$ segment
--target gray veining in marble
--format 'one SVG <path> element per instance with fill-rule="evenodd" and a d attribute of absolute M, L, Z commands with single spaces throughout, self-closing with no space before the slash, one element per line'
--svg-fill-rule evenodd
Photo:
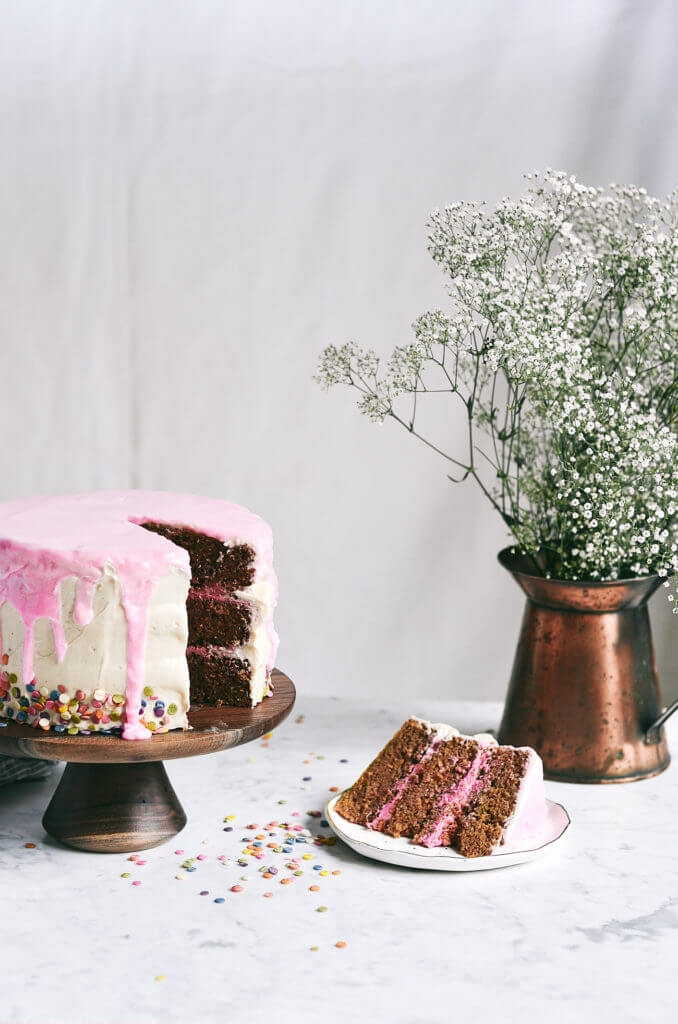
<path fill-rule="evenodd" d="M 137 868 L 122 855 L 93 855 L 60 848 L 43 834 L 39 816 L 58 778 L 0 789 L 0 861 L 3 981 L 0 997 L 0 1024 L 124 1024 L 292 1021 L 370 1021 L 377 1017 L 390 1024 L 450 1021 L 474 1008 L 491 1007 L 492 1019 L 561 1022 L 667 1020 L 678 1006 L 673 974 L 678 942 L 678 811 L 675 767 L 656 779 L 630 785 L 595 787 L 547 784 L 549 795 L 566 805 L 574 821 L 562 845 L 543 861 L 494 872 L 455 874 L 410 871 L 363 860 L 342 845 L 310 849 L 314 857 L 290 886 L 263 880 L 257 869 L 266 862 L 282 866 L 288 858 L 273 854 L 245 869 L 221 864 L 216 856 L 236 853 L 247 824 L 289 819 L 319 829 L 305 812 L 323 807 L 331 786 L 346 786 L 410 710 L 475 732 L 497 722 L 497 705 L 433 703 L 387 710 L 343 699 L 300 699 L 294 713 L 264 747 L 258 742 L 234 751 L 167 765 L 190 821 L 176 841 L 141 855 L 147 865 Z M 176 880 L 182 859 L 206 854 L 196 871 Z M 343 874 L 320 879 L 315 862 Z M 223 817 L 236 813 L 233 833 L 223 833 Z M 678 744 L 677 722 L 669 729 L 669 741 Z M 245 891 L 234 895 L 229 888 L 240 881 Z"/>

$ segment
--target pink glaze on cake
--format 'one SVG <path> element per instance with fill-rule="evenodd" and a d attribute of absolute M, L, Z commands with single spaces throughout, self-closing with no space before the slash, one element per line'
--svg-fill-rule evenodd
<path fill-rule="evenodd" d="M 522 849 L 537 839 L 543 832 L 547 814 L 543 775 L 543 763 L 535 751 L 530 748 L 517 748 L 527 751 L 529 756 L 528 763 L 521 785 L 513 814 L 505 826 L 501 846 L 502 852 L 509 852 Z"/>
<path fill-rule="evenodd" d="M 127 626 L 127 678 L 125 720 L 122 733 L 125 739 L 148 739 L 151 734 L 138 720 L 144 684 L 144 660 L 151 597 L 158 582 L 173 567 L 191 577 L 189 553 L 161 536 L 137 525 L 149 521 L 188 527 L 228 543 L 247 543 L 255 552 L 255 576 L 271 585 L 277 596 L 277 582 L 272 562 L 272 538 L 270 528 L 262 519 L 240 506 L 219 500 L 165 492 L 114 491 L 66 496 L 40 497 L 0 504 L 0 602 L 9 601 L 21 615 L 25 629 L 23 652 L 23 684 L 33 680 L 33 631 L 37 618 L 46 618 L 52 623 L 57 659 L 62 660 L 67 646 L 61 622 L 60 585 L 68 577 L 78 577 L 74 620 L 82 626 L 92 619 L 92 594 L 105 564 L 112 565 L 120 582 L 122 602 Z M 270 646 L 268 671 L 274 666 L 278 643 L 271 615 L 266 623 Z"/>

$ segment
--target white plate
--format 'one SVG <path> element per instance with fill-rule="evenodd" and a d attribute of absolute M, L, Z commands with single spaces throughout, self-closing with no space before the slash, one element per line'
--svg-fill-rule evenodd
<path fill-rule="evenodd" d="M 468 871 L 485 870 L 511 866 L 539 859 L 550 852 L 563 837 L 571 822 L 568 814 L 563 806 L 547 799 L 548 812 L 542 835 L 528 848 L 505 853 L 497 852 L 485 857 L 466 858 L 447 847 L 426 848 L 415 844 L 406 838 L 394 838 L 348 821 L 335 812 L 334 808 L 340 796 L 336 796 L 328 802 L 325 812 L 327 820 L 337 836 L 359 854 L 377 860 L 399 866 L 421 869 L 453 871 Z"/>

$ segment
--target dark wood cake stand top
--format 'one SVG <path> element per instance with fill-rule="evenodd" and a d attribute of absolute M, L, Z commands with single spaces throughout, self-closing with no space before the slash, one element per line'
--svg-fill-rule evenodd
<path fill-rule="evenodd" d="M 163 767 L 162 761 L 211 753 L 252 741 L 274 728 L 286 718 L 294 704 L 296 694 L 292 680 L 275 668 L 272 673 L 273 693 L 254 708 L 196 706 L 189 713 L 190 730 L 153 735 L 149 740 L 133 741 L 106 735 L 78 736 L 41 732 L 13 722 L 0 729 L 0 753 L 11 756 L 68 762 L 55 793 L 43 817 L 43 825 L 48 833 L 67 845 L 94 852 L 124 852 L 147 849 L 166 841 L 182 829 L 188 820 Z"/>
<path fill-rule="evenodd" d="M 46 733 L 12 722 L 0 730 L 0 753 L 11 756 L 75 763 L 99 764 L 161 761 L 212 753 L 252 741 L 275 727 L 286 718 L 294 703 L 295 689 L 291 679 L 275 668 L 272 673 L 273 693 L 254 708 L 234 707 L 193 706 L 189 712 L 190 731 L 176 730 L 152 736 L 148 740 L 126 741 L 117 736 L 96 734 L 71 736 L 50 731 Z"/>

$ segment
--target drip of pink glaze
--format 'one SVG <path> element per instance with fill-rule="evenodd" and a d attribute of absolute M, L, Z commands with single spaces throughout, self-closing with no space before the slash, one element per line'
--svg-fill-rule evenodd
<path fill-rule="evenodd" d="M 152 734 L 140 720 L 141 703 L 145 681 L 144 671 L 146 638 L 148 625 L 150 601 L 155 584 L 153 580 L 140 580 L 136 583 L 127 582 L 123 588 L 122 600 L 127 622 L 127 685 L 125 697 L 125 720 L 123 726 L 123 738 L 127 740 L 148 740 Z"/>
<path fill-rule="evenodd" d="M 61 582 L 72 575 L 84 582 L 84 593 L 90 595 L 106 563 L 111 565 L 121 584 L 121 598 L 127 623 L 128 665 L 124 738 L 149 739 L 150 732 L 138 722 L 144 683 L 145 646 L 150 600 L 156 584 L 172 567 L 191 577 L 188 553 L 158 534 L 139 528 L 139 523 L 154 521 L 196 529 L 229 544 L 245 543 L 255 551 L 255 578 L 269 582 L 277 599 L 277 580 L 272 565 L 272 532 L 265 522 L 242 507 L 224 501 L 163 492 L 112 492 L 28 499 L 0 504 L 0 603 L 7 599 L 21 615 L 25 629 L 23 656 L 23 684 L 33 680 L 33 631 L 36 618 L 47 618 L 53 626 L 57 656 L 62 659 L 60 591 Z M 270 616 L 267 625 L 270 644 L 269 669 L 273 667 L 277 649 L 277 637 Z M 87 611 L 78 593 L 74 614 L 81 625 Z"/>
<path fill-rule="evenodd" d="M 34 628 L 35 617 L 25 622 L 25 631 L 23 647 L 23 656 L 22 679 L 25 684 L 33 681 L 34 677 L 33 650 Z"/>
<path fill-rule="evenodd" d="M 378 830 L 377 825 L 389 818 L 395 806 L 399 801 L 412 778 L 420 772 L 424 765 L 438 748 L 441 742 L 434 733 L 431 741 L 419 761 L 414 764 L 403 778 L 399 780 L 395 787 L 396 791 L 393 797 L 381 807 L 377 814 L 367 823 L 367 827 L 374 830 Z"/>
<path fill-rule="evenodd" d="M 73 619 L 76 625 L 84 627 L 91 623 L 93 616 L 93 597 L 96 584 L 96 580 L 89 578 L 82 578 L 77 581 L 76 590 L 76 596 L 73 609 Z"/>
<path fill-rule="evenodd" d="M 497 748 L 492 745 L 480 747 L 467 773 L 452 791 L 444 795 L 440 802 L 440 816 L 429 834 L 419 839 L 418 843 L 426 847 L 433 847 L 443 845 L 444 837 L 465 807 L 482 789 L 482 784 L 479 780 L 480 771 L 487 763 L 491 754 Z"/>

